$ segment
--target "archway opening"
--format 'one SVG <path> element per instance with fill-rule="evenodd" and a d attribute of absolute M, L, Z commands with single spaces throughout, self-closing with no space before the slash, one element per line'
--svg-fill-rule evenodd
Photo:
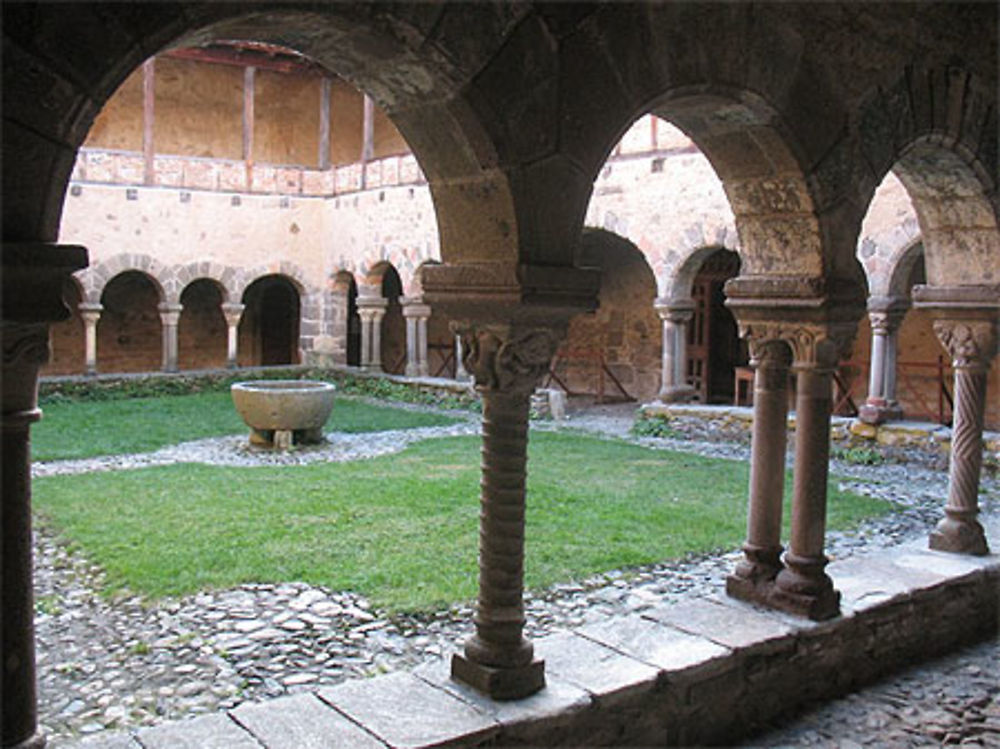
<path fill-rule="evenodd" d="M 387 263 L 382 274 L 381 287 L 381 296 L 386 300 L 387 304 L 381 324 L 381 359 L 383 371 L 392 374 L 402 374 L 405 368 L 406 346 L 406 330 L 400 301 L 403 291 L 401 279 L 395 268 Z"/>
<path fill-rule="evenodd" d="M 705 259 L 692 283 L 691 296 L 694 303 L 693 316 L 688 326 L 687 357 L 686 368 L 688 383 L 696 389 L 696 399 L 708 404 L 733 403 L 735 395 L 735 375 L 737 367 L 745 367 L 748 361 L 747 345 L 739 338 L 737 324 L 731 312 L 725 305 L 724 286 L 727 280 L 738 275 L 741 262 L 737 253 L 719 248 Z"/>
<path fill-rule="evenodd" d="M 661 347 L 659 334 L 660 324 L 653 305 L 656 294 L 656 282 L 651 268 L 642 252 L 633 244 L 612 233 L 599 230 L 586 230 L 581 240 L 581 261 L 585 266 L 600 268 L 599 306 L 594 312 L 576 316 L 571 320 L 567 336 L 553 365 L 553 378 L 571 394 L 596 396 L 600 400 L 645 400 L 654 397 L 659 388 Z"/>
<path fill-rule="evenodd" d="M 107 372 L 138 372 L 159 370 L 162 363 L 162 344 L 161 319 L 158 306 L 162 298 L 160 290 L 152 278 L 140 271 L 129 270 L 117 275 L 109 281 L 101 295 L 102 310 L 97 331 L 99 370 Z"/>
<path fill-rule="evenodd" d="M 273 274 L 258 279 L 248 286 L 243 295 L 242 301 L 245 307 L 239 328 L 239 362 L 241 366 L 261 365 L 265 366 L 299 364 L 300 295 L 294 284 L 285 276 Z"/>
<path fill-rule="evenodd" d="M 199 369 L 223 367 L 226 363 L 227 325 L 221 306 L 223 302 L 223 294 L 218 284 L 210 279 L 197 279 L 186 286 L 180 297 L 182 308 L 178 326 L 178 365 L 180 369 Z"/>

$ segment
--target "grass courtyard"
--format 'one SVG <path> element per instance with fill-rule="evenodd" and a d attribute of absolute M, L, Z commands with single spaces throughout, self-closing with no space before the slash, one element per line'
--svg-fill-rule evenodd
<path fill-rule="evenodd" d="M 222 467 L 191 464 L 35 479 L 33 495 L 39 521 L 106 569 L 111 590 L 124 588 L 154 598 L 243 583 L 299 580 L 336 589 L 353 589 L 390 610 L 424 610 L 475 597 L 479 501 L 479 438 L 452 437 L 419 442 L 396 454 L 361 461 L 282 467 Z M 537 588 L 603 571 L 659 562 L 694 552 L 736 548 L 744 538 L 748 467 L 742 463 L 655 450 L 618 441 L 564 433 L 532 432 L 529 450 L 526 585 Z M 829 500 L 829 527 L 846 528 L 889 509 L 885 502 L 838 491 L 832 483 Z M 358 402 L 355 416 L 362 425 L 394 424 L 422 415 Z M 193 403 L 168 397 L 157 409 L 204 416 L 203 424 L 225 424 L 225 414 L 208 412 L 212 398 Z M 150 416 L 141 416 L 135 441 L 123 440 L 127 451 L 134 452 Z M 39 441 L 54 453 L 56 441 L 40 429 Z M 115 402 L 65 405 L 68 420 L 74 407 L 125 403 Z M 64 436 L 63 452 L 74 453 L 72 435 Z M 89 420 L 99 419 L 92 410 L 81 409 Z M 348 411 L 340 400 L 333 413 Z M 93 445 L 79 445 L 79 452 L 96 449 Z"/>

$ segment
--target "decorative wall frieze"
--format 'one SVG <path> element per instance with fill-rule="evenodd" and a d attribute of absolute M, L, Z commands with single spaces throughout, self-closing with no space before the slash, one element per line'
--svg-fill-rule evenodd
<path fill-rule="evenodd" d="M 559 343 L 559 336 L 556 330 L 538 327 L 526 328 L 508 325 L 466 326 L 455 331 L 461 336 L 463 354 L 462 358 L 465 369 L 473 375 L 477 387 L 493 390 L 516 392 L 529 392 L 535 388 L 548 369 Z"/>

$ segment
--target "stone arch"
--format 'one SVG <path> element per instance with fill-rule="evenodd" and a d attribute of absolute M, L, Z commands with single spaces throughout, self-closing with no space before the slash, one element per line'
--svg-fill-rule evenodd
<path fill-rule="evenodd" d="M 403 285 L 400 275 L 392 263 L 379 263 L 368 275 L 369 284 L 373 279 L 378 279 L 378 294 L 386 303 L 384 314 L 381 320 L 380 351 L 383 371 L 393 374 L 400 374 L 404 371 L 406 351 L 406 326 L 402 311 Z"/>
<path fill-rule="evenodd" d="M 205 275 L 187 281 L 177 297 L 182 308 L 178 320 L 178 365 L 180 369 L 220 368 L 226 365 L 228 328 L 222 307 L 228 300 L 227 292 L 223 284 L 214 278 Z"/>
<path fill-rule="evenodd" d="M 303 322 L 302 310 L 304 305 L 302 285 L 291 277 L 280 273 L 268 273 L 260 276 L 244 287 L 240 298 L 245 307 L 238 327 L 239 353 L 240 366 L 299 364 L 305 347 L 301 341 Z"/>
<path fill-rule="evenodd" d="M 147 276 L 157 289 L 159 303 L 169 302 L 167 290 L 173 276 L 172 270 L 148 254 L 126 252 L 114 255 L 76 274 L 84 291 L 86 303 L 99 303 L 106 286 L 117 274 L 129 271 L 137 271 Z"/>
<path fill-rule="evenodd" d="M 222 295 L 221 303 L 227 303 L 239 297 L 231 287 L 231 281 L 237 274 L 237 268 L 226 266 L 211 260 L 205 260 L 180 266 L 175 269 L 174 276 L 180 288 L 178 295 L 178 300 L 187 286 L 196 280 L 205 279 L 213 281 Z"/>
<path fill-rule="evenodd" d="M 331 316 L 333 360 L 335 364 L 356 366 L 360 365 L 361 339 L 361 322 L 357 307 L 358 287 L 353 272 L 342 268 L 334 274 L 331 283 Z"/>
<path fill-rule="evenodd" d="M 160 307 L 164 302 L 164 290 L 155 277 L 143 270 L 129 268 L 119 271 L 103 285 L 99 299 L 102 309 L 97 328 L 98 363 L 102 372 L 133 372 L 154 371 L 160 368 L 162 361 L 162 331 Z"/>
<path fill-rule="evenodd" d="M 571 392 L 615 399 L 649 400 L 657 393 L 659 386 L 661 354 L 660 324 L 653 305 L 657 290 L 656 279 L 645 255 L 636 245 L 614 233 L 598 229 L 585 229 L 580 241 L 581 262 L 586 266 L 600 269 L 599 304 L 595 311 L 578 315 L 571 320 L 565 342 L 560 348 L 556 370 L 559 378 Z"/>
<path fill-rule="evenodd" d="M 899 262 L 912 246 L 920 241 L 920 229 L 916 213 L 907 191 L 894 173 L 888 172 L 873 195 L 863 221 L 856 255 L 864 269 L 871 296 L 894 296 L 898 294 L 893 289 L 893 275 Z M 910 294 L 907 288 L 905 295 Z"/>
<path fill-rule="evenodd" d="M 918 237 L 894 253 L 891 257 L 885 296 L 896 298 L 909 298 L 913 284 L 912 281 L 915 274 L 919 274 L 925 282 L 926 278 L 926 270 L 920 271 L 918 267 L 924 265 L 924 249 L 922 240 Z M 877 295 L 873 289 L 872 296 Z"/>
<path fill-rule="evenodd" d="M 494 144 L 479 115 L 458 93 L 505 41 L 506 21 L 480 12 L 484 34 L 476 45 L 468 45 L 463 35 L 439 34 L 443 17 L 468 12 L 458 8 L 331 5 L 305 10 L 270 4 L 248 9 L 226 4 L 208 4 L 194 8 L 168 7 L 153 15 L 138 15 L 126 6 L 78 6 L 70 10 L 38 6 L 21 8 L 5 27 L 5 67 L 20 84 L 4 110 L 7 138 L 5 173 L 33 174 L 34 192 L 8 196 L 3 205 L 4 237 L 9 241 L 52 240 L 56 238 L 63 199 L 76 152 L 100 107 L 145 57 L 167 47 L 202 44 L 215 39 L 250 39 L 292 47 L 369 93 L 394 122 L 408 142 L 431 186 L 445 256 L 467 255 L 469 231 L 482 240 L 478 245 L 493 259 L 517 260 L 516 238 L 505 227 L 516 226 L 507 176 L 496 167 Z M 75 60 L 87 60 L 87 66 L 70 66 L 59 51 L 73 48 Z M 47 100 L 45 117 L 38 119 L 37 101 Z M 45 31 L 45 44 L 37 45 L 35 37 Z"/>
<path fill-rule="evenodd" d="M 914 65 L 903 68 L 891 83 L 868 96 L 859 108 L 858 125 L 864 158 L 871 166 L 872 176 L 863 183 L 862 201 L 867 205 L 890 168 L 904 185 L 916 211 L 925 248 L 928 283 L 937 286 L 959 286 L 981 283 L 1000 284 L 1000 234 L 998 228 L 1000 201 L 998 190 L 997 120 L 995 86 L 961 66 L 941 67 Z"/>

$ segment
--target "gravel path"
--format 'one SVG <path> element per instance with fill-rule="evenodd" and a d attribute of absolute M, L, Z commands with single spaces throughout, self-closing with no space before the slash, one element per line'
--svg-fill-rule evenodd
<path fill-rule="evenodd" d="M 36 596 L 41 720 L 54 748 L 65 744 L 70 737 L 113 728 L 136 727 L 235 706 L 245 701 L 309 690 L 349 678 L 407 667 L 450 651 L 470 633 L 471 608 L 459 605 L 432 615 L 387 617 L 358 595 L 304 584 L 255 585 L 151 603 L 134 596 L 106 597 L 103 572 L 40 531 L 36 535 Z M 890 681 L 811 714 L 773 734 L 757 738 L 752 745 L 837 746 L 871 745 L 874 736 L 889 746 L 918 746 L 956 738 L 1000 746 L 998 641 L 991 642 Z M 733 552 L 692 557 L 627 572 L 612 572 L 526 596 L 528 635 L 534 637 L 608 616 L 636 612 L 665 601 L 715 592 L 740 555 Z M 364 459 L 397 451 L 418 440 L 478 432 L 477 422 L 361 435 L 331 434 L 328 444 L 280 454 L 247 447 L 245 437 L 200 440 L 146 454 L 34 465 L 34 475 L 125 469 L 185 461 L 231 465 L 290 464 Z M 947 483 L 946 474 L 908 465 L 857 466 L 834 463 L 832 470 L 849 489 L 890 500 L 897 509 L 851 533 L 829 533 L 828 553 L 832 558 L 894 545 L 926 533 L 938 518 Z M 633 408 L 602 407 L 574 415 L 564 424 L 541 423 L 539 429 L 570 429 L 627 439 Z M 730 444 L 644 438 L 632 441 L 654 447 L 746 461 L 749 449 Z M 1000 488 L 994 479 L 983 484 L 982 505 L 989 516 L 1000 514 Z"/>

